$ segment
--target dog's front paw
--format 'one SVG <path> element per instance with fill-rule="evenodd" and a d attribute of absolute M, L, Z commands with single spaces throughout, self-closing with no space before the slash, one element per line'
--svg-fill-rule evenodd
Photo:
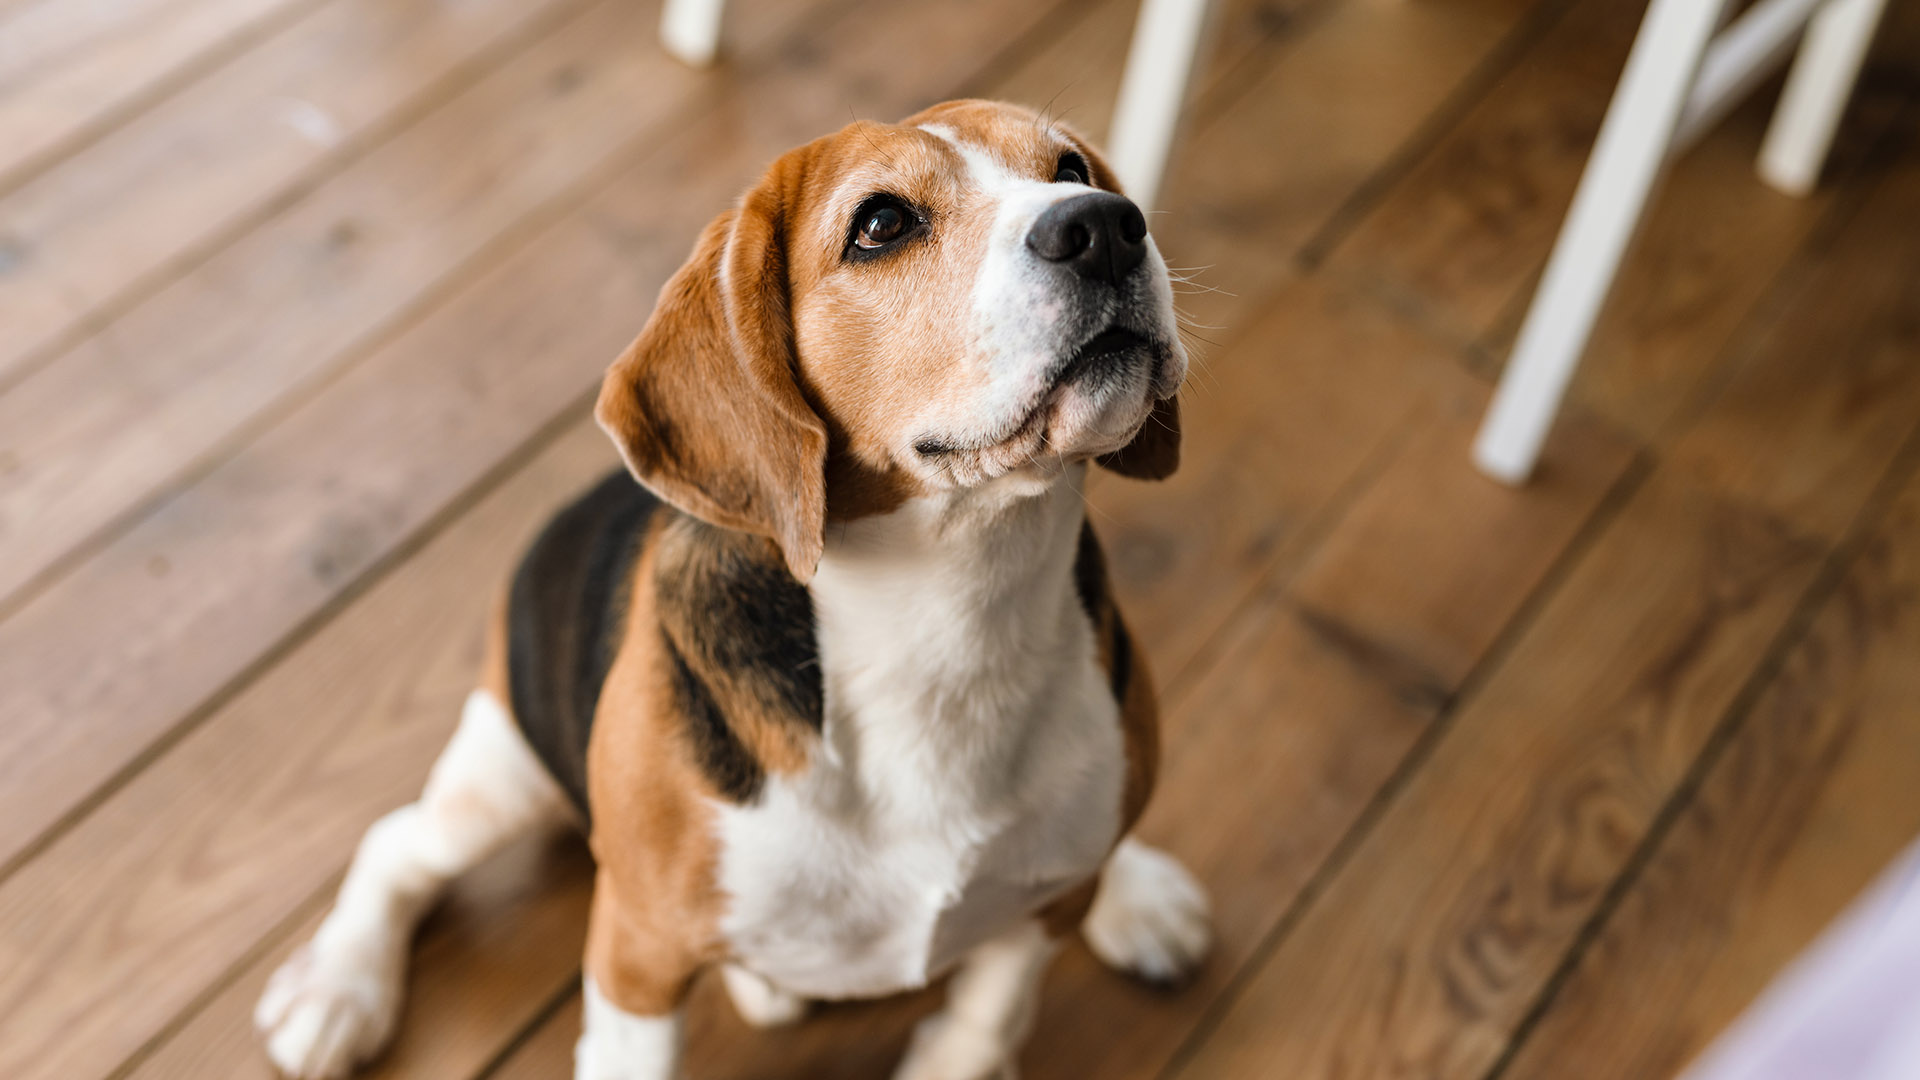
<path fill-rule="evenodd" d="M 325 954 L 309 943 L 295 952 L 270 979 L 253 1015 L 256 1027 L 265 1037 L 269 1056 L 282 1073 L 297 1080 L 338 1080 L 379 1052 L 393 1032 L 402 997 L 400 965 L 379 957 L 359 958 Z"/>
<path fill-rule="evenodd" d="M 1103 871 L 1094 903 L 1081 929 L 1092 951 L 1109 966 L 1156 984 L 1177 984 L 1191 975 L 1205 958 L 1212 943 L 1209 906 L 1203 889 L 1187 870 L 1167 854 L 1127 838 L 1115 849 Z"/>
<path fill-rule="evenodd" d="M 810 1000 L 779 988 L 758 974 L 734 964 L 727 964 L 722 967 L 723 981 L 737 1013 L 748 1025 L 763 1029 L 790 1025 L 802 1019 L 809 1010 Z"/>
<path fill-rule="evenodd" d="M 916 1028 L 907 1053 L 893 1075 L 893 1080 L 1018 1080 L 1014 1059 L 1015 1048 L 993 1033 L 955 1021 L 951 1015 L 943 1012 L 923 1020 Z"/>

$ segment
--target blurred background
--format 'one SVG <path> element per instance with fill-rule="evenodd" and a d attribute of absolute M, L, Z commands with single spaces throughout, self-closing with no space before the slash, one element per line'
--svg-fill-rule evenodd
<path fill-rule="evenodd" d="M 1054 970 L 1025 1063 L 1029 1078 L 1662 1078 L 1678 1072 L 1920 831 L 1920 4 L 1890 3 L 1818 188 L 1794 199 L 1754 178 L 1778 77 L 1681 155 L 1653 200 L 1532 483 L 1515 489 L 1482 477 L 1467 453 L 1646 10 L 1635 0 L 1217 0 L 1151 222 L 1204 353 L 1185 391 L 1186 465 L 1162 486 L 1098 479 L 1092 501 L 1123 604 L 1163 686 L 1164 772 L 1143 832 L 1193 865 L 1214 893 L 1221 947 L 1195 985 L 1160 994 L 1107 975 L 1077 946 Z M 657 0 L 0 0 L 0 1075 L 15 1080 L 267 1077 L 247 1016 L 265 976 L 316 924 L 364 827 L 415 793 L 474 678 L 485 609 L 520 548 L 552 510 L 616 462 L 587 412 L 602 369 L 637 331 L 698 230 L 780 151 L 858 118 L 891 120 L 954 95 L 1018 99 L 1105 138 L 1138 0 L 735 0 L 714 67 L 690 69 L 660 49 Z M 526 844 L 485 867 L 425 927 L 401 1038 L 370 1075 L 458 1080 L 568 1077 L 590 865 L 580 846 Z M 692 1005 L 690 1069 L 697 1077 L 882 1077 L 933 997 L 828 1009 L 794 1030 L 750 1034 L 709 985 Z"/>

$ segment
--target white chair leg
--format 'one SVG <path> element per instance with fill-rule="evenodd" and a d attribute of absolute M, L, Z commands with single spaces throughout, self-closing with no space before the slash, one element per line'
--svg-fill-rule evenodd
<path fill-rule="evenodd" d="M 1832 143 L 1844 107 L 1851 94 L 1885 4 L 1885 0 L 1829 0 L 1811 20 L 1770 125 L 1756 167 L 1763 181 L 1785 193 L 1804 197 L 1814 189 Z"/>
<path fill-rule="evenodd" d="M 1662 166 L 1702 60 L 1715 34 L 1726 0 L 1653 0 L 1642 24 L 1575 197 L 1473 450 L 1475 462 L 1488 476 L 1517 485 L 1528 478 Z"/>
<path fill-rule="evenodd" d="M 1143 210 L 1150 209 L 1155 201 L 1173 141 L 1209 5 L 1207 0 L 1143 0 L 1116 104 L 1108 145 L 1110 160 L 1128 194 Z"/>
<path fill-rule="evenodd" d="M 706 67 L 714 61 L 718 51 L 724 0 L 665 0 L 662 13 L 660 31 L 663 47 L 673 56 L 692 67 Z"/>

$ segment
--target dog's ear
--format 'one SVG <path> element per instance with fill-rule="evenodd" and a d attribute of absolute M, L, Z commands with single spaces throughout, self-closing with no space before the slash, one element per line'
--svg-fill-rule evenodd
<path fill-rule="evenodd" d="M 1133 440 L 1121 449 L 1099 457 L 1097 463 L 1113 472 L 1140 479 L 1159 480 L 1171 476 L 1178 468 L 1181 442 L 1180 409 L 1177 395 L 1157 402 L 1151 414 Z M 1111 167 L 1087 139 L 1068 129 L 1066 132 L 1088 162 L 1093 185 L 1103 190 L 1125 194 L 1118 178 Z"/>
<path fill-rule="evenodd" d="M 1180 457 L 1181 434 L 1179 400 L 1177 395 L 1156 402 L 1151 413 L 1139 431 L 1127 445 L 1095 459 L 1101 466 L 1118 474 L 1145 480 L 1160 480 L 1171 476 L 1177 469 Z"/>
<path fill-rule="evenodd" d="M 711 524 L 766 536 L 777 544 L 796 579 L 811 580 L 824 543 L 826 427 L 806 401 L 798 385 L 785 247 L 789 193 L 798 188 L 799 151 L 776 163 L 737 208 L 707 226 L 687 263 L 666 284 L 642 333 L 606 373 L 595 408 L 596 421 L 611 436 L 632 474 L 666 501 Z"/>

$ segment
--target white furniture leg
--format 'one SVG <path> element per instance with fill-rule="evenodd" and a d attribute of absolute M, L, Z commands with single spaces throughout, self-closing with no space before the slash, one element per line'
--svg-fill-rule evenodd
<path fill-rule="evenodd" d="M 1642 24 L 1588 164 L 1505 373 L 1472 451 L 1481 470 L 1505 483 L 1520 484 L 1528 478 L 1647 199 L 1659 175 L 1701 63 L 1718 27 L 1726 0 L 1653 0 Z"/>
<path fill-rule="evenodd" d="M 1701 63 L 1669 155 L 1676 155 L 1691 145 L 1776 70 L 1797 44 L 1810 17 L 1828 0 L 1758 0 L 1735 21 L 1721 29 Z"/>
<path fill-rule="evenodd" d="M 660 31 L 663 47 L 673 56 L 692 67 L 706 67 L 712 63 L 718 51 L 724 0 L 665 0 L 662 13 Z"/>
<path fill-rule="evenodd" d="M 1150 210 L 1155 201 L 1173 141 L 1208 9 L 1208 0 L 1143 0 L 1116 104 L 1108 145 L 1109 159 L 1128 195 L 1144 210 Z"/>
<path fill-rule="evenodd" d="M 1844 107 L 1851 94 L 1886 0 L 1829 0 L 1811 20 L 1764 141 L 1757 167 L 1762 180 L 1784 193 L 1804 196 L 1812 191 L 1827 156 Z"/>

